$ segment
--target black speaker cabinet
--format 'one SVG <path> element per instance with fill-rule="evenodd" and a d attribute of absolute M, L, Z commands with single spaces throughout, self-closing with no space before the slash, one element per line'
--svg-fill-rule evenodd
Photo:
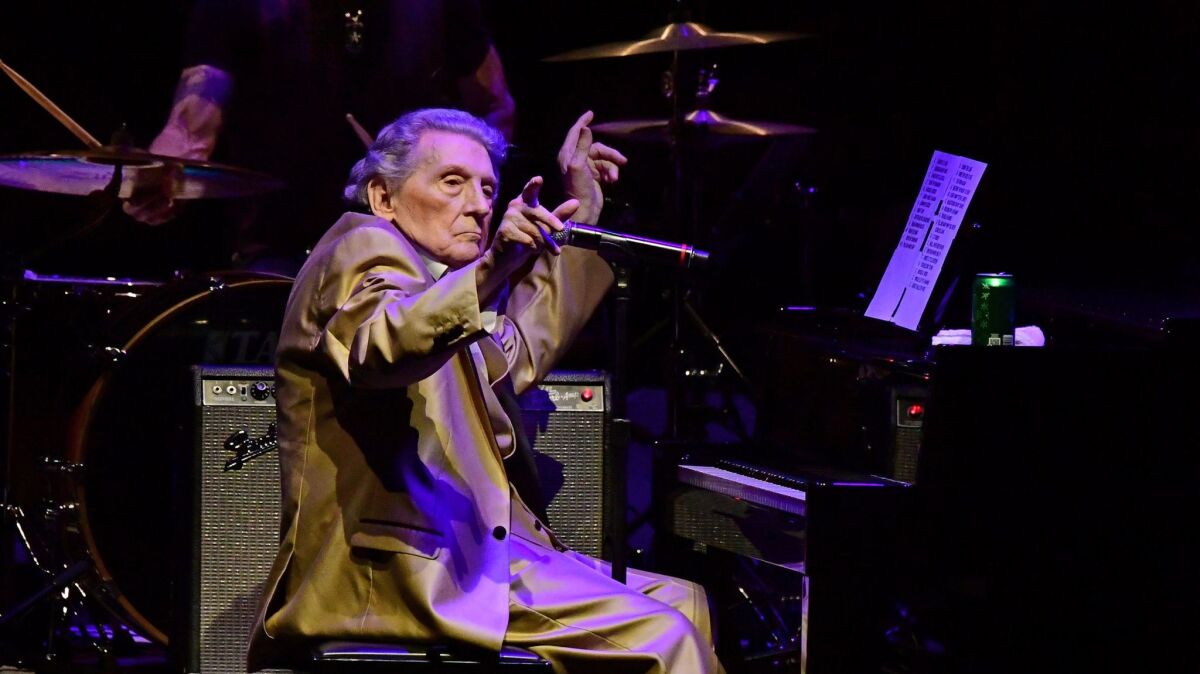
<path fill-rule="evenodd" d="M 191 552 L 185 621 L 186 631 L 179 642 L 184 666 L 187 672 L 218 673 L 245 672 L 245 650 L 261 592 L 278 549 L 280 526 L 280 471 L 278 453 L 272 447 L 268 428 L 275 422 L 274 373 L 270 367 L 199 366 L 193 369 L 197 426 L 193 488 Z M 256 448 L 267 450 L 239 465 L 231 463 L 241 449 L 249 457 Z"/>
<path fill-rule="evenodd" d="M 568 547 L 589 555 L 600 558 L 607 527 L 605 502 L 607 467 L 607 422 L 609 415 L 608 376 L 602 371 L 556 371 L 548 375 L 538 386 L 523 393 L 519 398 L 523 424 L 531 442 L 547 505 L 549 524 Z"/>

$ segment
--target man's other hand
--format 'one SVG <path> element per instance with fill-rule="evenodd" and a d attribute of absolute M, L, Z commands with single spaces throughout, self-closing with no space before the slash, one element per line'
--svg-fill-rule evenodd
<path fill-rule="evenodd" d="M 619 168 L 627 163 L 627 158 L 617 150 L 594 140 L 589 125 L 593 119 L 593 113 L 587 110 L 569 130 L 558 154 L 558 163 L 563 179 L 564 190 L 567 196 L 580 201 L 576 219 L 581 222 L 595 223 L 603 204 L 602 184 L 615 183 L 619 177 Z"/>

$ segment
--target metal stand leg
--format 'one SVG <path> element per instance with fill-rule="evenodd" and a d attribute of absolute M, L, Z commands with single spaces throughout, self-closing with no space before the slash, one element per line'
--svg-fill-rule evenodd
<path fill-rule="evenodd" d="M 120 625 L 110 627 L 91 618 L 92 610 L 87 601 L 87 596 L 77 580 L 94 568 L 90 559 L 79 560 L 55 574 L 38 556 L 28 536 L 24 513 L 20 507 L 9 505 L 3 511 L 13 520 L 14 528 L 34 565 L 49 579 L 45 585 L 0 616 L 0 640 L 7 638 L 23 616 L 39 606 L 50 604 L 51 608 L 43 650 L 38 654 L 43 666 L 56 664 L 64 667 L 63 671 L 72 671 L 69 659 L 57 651 L 65 644 L 69 644 L 67 636 L 72 625 L 80 628 L 79 636 L 84 639 L 95 653 L 102 658 L 110 657 L 113 645 L 122 634 Z M 87 627 L 94 627 L 94 635 Z"/>
<path fill-rule="evenodd" d="M 89 560 L 82 560 L 70 566 L 53 578 L 48 585 L 39 590 L 0 617 L 0 630 L 8 626 L 16 619 L 40 603 L 60 592 L 92 567 Z"/>
<path fill-rule="evenodd" d="M 613 268 L 616 278 L 614 288 L 615 307 L 614 314 L 614 352 L 611 382 L 612 417 L 609 428 L 609 447 L 610 457 L 608 475 L 609 549 L 612 565 L 612 577 L 619 582 L 626 583 L 627 558 L 627 455 L 630 438 L 630 424 L 627 413 L 629 343 L 628 336 L 628 318 L 632 297 L 632 281 L 630 268 L 614 264 Z"/>

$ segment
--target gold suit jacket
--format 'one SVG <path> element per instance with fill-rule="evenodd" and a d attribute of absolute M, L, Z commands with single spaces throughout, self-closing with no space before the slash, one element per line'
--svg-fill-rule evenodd
<path fill-rule="evenodd" d="M 410 640 L 421 641 L 453 639 L 498 650 L 508 621 L 510 490 L 502 460 L 514 447 L 512 426 L 489 385 L 508 375 L 519 392 L 537 381 L 563 353 L 608 290 L 613 274 L 596 254 L 566 247 L 560 256 L 541 255 L 516 285 L 490 334 L 484 329 L 473 264 L 448 272 L 435 283 L 417 250 L 391 222 L 375 217 L 347 212 L 320 240 L 299 274 L 289 298 L 277 352 L 277 397 L 283 504 L 282 542 L 265 590 L 247 655 L 251 671 L 290 656 L 309 639 Z"/>

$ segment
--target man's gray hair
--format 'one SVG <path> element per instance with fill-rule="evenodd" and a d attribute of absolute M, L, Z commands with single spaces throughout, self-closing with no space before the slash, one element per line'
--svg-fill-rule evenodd
<path fill-rule="evenodd" d="M 460 134 L 477 141 L 486 148 L 497 176 L 506 154 L 508 146 L 502 134 L 482 120 L 464 111 L 438 108 L 426 108 L 407 113 L 382 129 L 369 148 L 365 157 L 357 162 L 351 170 L 343 197 L 353 204 L 369 206 L 368 185 L 373 178 L 383 177 L 390 187 L 399 185 L 413 173 L 416 168 L 414 149 L 425 131 L 442 131 Z"/>

